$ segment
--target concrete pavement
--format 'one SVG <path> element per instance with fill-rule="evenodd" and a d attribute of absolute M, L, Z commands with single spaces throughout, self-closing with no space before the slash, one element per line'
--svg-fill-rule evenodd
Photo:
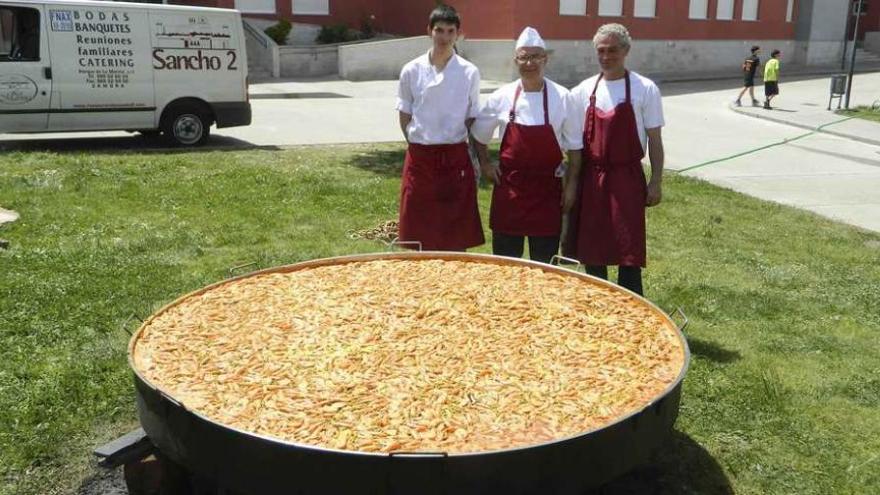
<path fill-rule="evenodd" d="M 830 78 L 825 79 L 824 96 L 820 91 L 823 78 L 781 83 L 781 94 L 773 102 L 774 109 L 769 111 L 762 108 L 745 105 L 741 107 L 730 107 L 735 111 L 745 115 L 810 130 L 815 130 L 880 146 L 880 131 L 877 123 L 856 118 L 836 117 L 828 110 L 830 83 Z M 853 95 L 850 102 L 851 109 L 859 106 L 876 107 L 880 112 L 880 79 L 867 74 L 854 77 Z M 835 111 L 842 102 L 835 98 L 830 110 Z M 756 88 L 756 97 L 763 100 L 763 89 Z"/>
<path fill-rule="evenodd" d="M 823 78 L 781 83 L 781 95 L 774 100 L 775 110 L 747 107 L 734 108 L 731 104 L 738 91 L 735 86 L 728 89 L 664 97 L 667 124 L 664 133 L 669 169 L 759 198 L 801 208 L 866 229 L 880 231 L 880 146 L 871 142 L 880 139 L 880 124 L 857 119 L 842 121 L 840 116 L 826 110 L 830 79 Z M 880 99 L 880 73 L 856 75 L 851 106 L 872 104 L 875 99 Z M 764 96 L 759 88 L 756 95 Z"/>
<path fill-rule="evenodd" d="M 662 84 L 667 125 L 664 129 L 667 168 L 764 199 L 802 208 L 863 228 L 880 232 L 880 148 L 874 140 L 880 139 L 880 124 L 854 119 L 823 127 L 821 132 L 809 133 L 814 129 L 842 118 L 826 110 L 829 82 L 827 75 L 799 80 L 785 79 L 784 71 L 780 97 L 773 101 L 779 110 L 768 111 L 746 107 L 734 109 L 731 105 L 741 80 L 720 80 Z M 275 147 L 338 143 L 403 142 L 394 108 L 396 81 L 351 82 L 333 79 L 252 84 L 253 125 L 247 127 L 216 130 L 212 145 L 220 147 L 260 146 Z M 103 133 L 24 135 L 0 135 L 0 149 L 90 150 L 100 146 L 119 149 L 155 149 L 160 145 L 119 132 Z M 856 74 L 852 105 L 871 104 L 880 97 L 880 72 Z M 489 92 L 501 82 L 485 81 L 483 93 Z"/>

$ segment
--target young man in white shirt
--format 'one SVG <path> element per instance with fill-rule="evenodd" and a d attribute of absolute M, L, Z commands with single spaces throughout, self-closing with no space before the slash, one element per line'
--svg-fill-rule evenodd
<path fill-rule="evenodd" d="M 593 40 L 601 70 L 600 74 L 584 81 L 570 92 L 570 109 L 583 120 L 583 149 L 582 162 L 569 167 L 565 192 L 564 209 L 570 212 L 571 221 L 564 251 L 569 256 L 578 258 L 592 275 L 607 278 L 607 265 L 619 265 L 618 284 L 638 294 L 643 294 L 641 270 L 646 264 L 645 208 L 659 204 L 662 196 L 662 175 L 664 159 L 661 131 L 664 122 L 660 92 L 651 80 L 626 69 L 625 60 L 631 46 L 631 38 L 626 28 L 619 24 L 607 24 L 600 27 Z M 646 150 L 650 158 L 651 170 L 650 181 L 646 183 L 642 163 Z"/>
<path fill-rule="evenodd" d="M 528 27 L 523 30 L 515 45 L 514 61 L 520 74 L 519 79 L 498 89 L 489 97 L 471 128 L 483 176 L 494 183 L 490 217 L 493 251 L 497 255 L 520 258 L 523 254 L 525 238 L 528 237 L 530 259 L 548 264 L 558 251 L 561 228 L 563 149 L 580 149 L 582 145 L 578 122 L 570 121 L 567 106 L 568 90 L 544 77 L 548 56 L 545 43 L 536 29 Z M 487 146 L 497 127 L 501 138 L 500 160 L 498 165 L 489 162 Z"/>
<path fill-rule="evenodd" d="M 402 179 L 400 205 L 399 240 L 426 250 L 446 250 L 461 251 L 485 243 L 477 203 L 476 179 L 467 146 L 468 128 L 479 109 L 479 71 L 474 65 L 457 55 L 453 46 L 459 35 L 460 19 L 453 7 L 439 5 L 429 16 L 428 34 L 433 42 L 429 52 L 406 64 L 400 74 L 397 105 L 401 129 L 408 144 Z"/>

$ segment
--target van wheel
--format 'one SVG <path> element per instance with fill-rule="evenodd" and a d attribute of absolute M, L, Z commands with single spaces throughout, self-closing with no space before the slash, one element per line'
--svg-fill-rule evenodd
<path fill-rule="evenodd" d="M 163 127 L 163 134 L 175 144 L 186 146 L 199 146 L 204 144 L 208 139 L 212 122 L 207 112 L 195 105 L 188 104 L 176 107 L 172 110 Z"/>

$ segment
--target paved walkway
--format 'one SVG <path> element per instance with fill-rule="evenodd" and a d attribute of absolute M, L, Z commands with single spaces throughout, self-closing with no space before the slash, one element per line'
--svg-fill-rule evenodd
<path fill-rule="evenodd" d="M 880 231 L 880 124 L 859 119 L 844 120 L 841 116 L 827 111 L 829 78 L 823 78 L 781 83 L 781 95 L 774 102 L 775 110 L 730 105 L 737 93 L 735 85 L 728 89 L 670 96 L 663 99 L 668 125 L 664 130 L 669 169 L 760 198 L 801 208 L 869 230 Z M 880 73 L 856 75 L 851 106 L 870 105 L 880 97 Z"/>
<path fill-rule="evenodd" d="M 782 87 L 783 94 L 778 97 L 778 104 L 774 101 L 774 109 L 769 111 L 759 107 L 745 106 L 739 107 L 731 106 L 733 110 L 742 114 L 809 130 L 815 130 L 880 146 L 880 123 L 843 116 L 835 116 L 833 112 L 843 103 L 836 97 L 828 111 L 830 79 L 825 79 L 826 85 L 824 96 L 820 91 L 822 78 L 818 83 L 814 80 L 784 83 Z M 880 78 L 863 75 L 854 79 L 853 97 L 850 102 L 851 109 L 861 105 L 869 107 L 874 106 L 880 113 Z"/>

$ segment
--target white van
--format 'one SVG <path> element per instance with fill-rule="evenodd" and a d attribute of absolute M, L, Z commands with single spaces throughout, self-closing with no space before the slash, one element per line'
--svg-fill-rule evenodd
<path fill-rule="evenodd" d="M 0 133 L 118 130 L 139 131 L 148 135 L 162 133 L 179 145 L 198 145 L 206 142 L 212 123 L 219 128 L 251 124 L 251 111 L 247 91 L 247 60 L 242 22 L 237 10 L 85 0 L 0 0 Z"/>

